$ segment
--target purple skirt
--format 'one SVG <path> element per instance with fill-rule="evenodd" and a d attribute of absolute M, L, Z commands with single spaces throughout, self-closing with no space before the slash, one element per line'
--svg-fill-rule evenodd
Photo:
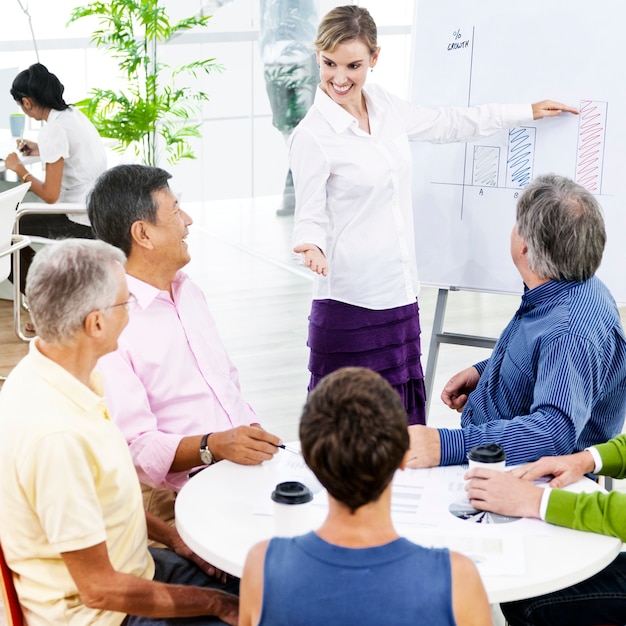
<path fill-rule="evenodd" d="M 421 364 L 419 309 L 417 303 L 385 310 L 372 310 L 332 300 L 314 300 L 309 319 L 308 345 L 310 349 L 309 370 L 311 374 L 309 392 L 313 389 L 325 375 L 345 366 L 357 366 L 369 368 L 381 374 L 398 392 L 407 411 L 409 424 L 426 424 L 426 399 L 424 377 Z"/>

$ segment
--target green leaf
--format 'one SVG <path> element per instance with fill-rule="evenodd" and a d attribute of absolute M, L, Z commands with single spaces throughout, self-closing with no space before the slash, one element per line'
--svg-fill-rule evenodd
<path fill-rule="evenodd" d="M 158 47 L 181 32 L 196 28 L 205 29 L 211 16 L 194 15 L 172 22 L 160 0 L 110 0 L 106 2 L 95 1 L 72 9 L 67 25 L 84 18 L 96 18 L 98 26 L 92 33 L 90 41 L 118 61 L 118 67 L 127 87 L 118 91 L 97 88 L 92 90 L 89 97 L 75 103 L 92 121 L 102 136 L 112 138 L 120 142 L 116 149 L 124 150 L 130 146 L 144 163 L 155 165 L 159 158 L 159 145 L 170 165 L 184 158 L 196 158 L 187 139 L 200 137 L 200 124 L 193 121 L 200 112 L 200 104 L 210 98 L 207 93 L 189 87 L 177 85 L 177 79 L 197 79 L 198 75 L 224 71 L 214 58 L 193 60 L 173 68 L 158 61 Z"/>

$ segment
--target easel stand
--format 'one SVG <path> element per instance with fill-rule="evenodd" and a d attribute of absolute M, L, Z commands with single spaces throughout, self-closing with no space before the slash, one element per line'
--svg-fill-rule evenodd
<path fill-rule="evenodd" d="M 425 383 L 427 398 L 427 418 L 430 409 L 434 378 L 438 357 L 439 346 L 442 344 L 452 344 L 491 349 L 495 346 L 497 339 L 488 337 L 484 337 L 464 334 L 443 332 L 443 328 L 445 313 L 449 291 L 459 291 L 454 286 L 447 289 L 439 288 L 438 293 L 434 319 L 425 374 Z"/>

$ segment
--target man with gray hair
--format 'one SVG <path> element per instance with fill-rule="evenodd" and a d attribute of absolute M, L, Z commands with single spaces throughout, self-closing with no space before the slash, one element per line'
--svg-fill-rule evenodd
<path fill-rule="evenodd" d="M 38 336 L 31 342 L 28 355 L 11 372 L 0 393 L 0 541 L 12 573 L 24 616 L 29 625 L 79 624 L 141 626 L 175 624 L 237 624 L 238 607 L 238 584 L 193 554 L 173 528 L 144 512 L 139 482 L 124 438 L 107 413 L 98 376 L 93 371 L 99 357 L 114 350 L 134 300 L 126 285 L 123 252 L 103 242 L 69 239 L 46 247 L 35 259 L 28 273 L 26 291 Z M 173 549 L 147 549 L 148 533 Z"/>
<path fill-rule="evenodd" d="M 411 425 L 411 467 L 420 467 L 464 463 L 469 450 L 476 445 L 495 442 L 503 445 L 508 464 L 518 464 L 547 456 L 568 454 L 611 439 L 621 431 L 626 410 L 626 342 L 617 307 L 607 288 L 595 275 L 603 254 L 606 235 L 601 209 L 595 197 L 583 187 L 564 177 L 547 174 L 536 179 L 522 192 L 517 205 L 516 223 L 511 233 L 511 257 L 523 280 L 525 289 L 519 309 L 500 337 L 490 358 L 456 374 L 444 387 L 442 399 L 447 406 L 462 413 L 460 429 L 438 429 Z"/>
<path fill-rule="evenodd" d="M 261 428 L 258 417 L 243 397 L 237 372 L 222 343 L 202 290 L 181 270 L 191 260 L 186 240 L 192 219 L 180 206 L 169 186 L 170 174 L 160 168 L 128 163 L 109 169 L 99 177 L 88 199 L 89 218 L 97 237 L 123 250 L 127 256 L 127 282 L 139 302 L 120 338 L 118 350 L 102 359 L 98 366 L 103 376 L 107 401 L 112 416 L 126 437 L 139 477 L 144 486 L 144 501 L 146 508 L 168 522 L 173 522 L 175 493 L 187 482 L 189 473 L 223 459 L 244 464 L 258 464 L 272 458 L 282 441 L 277 437 Z"/>

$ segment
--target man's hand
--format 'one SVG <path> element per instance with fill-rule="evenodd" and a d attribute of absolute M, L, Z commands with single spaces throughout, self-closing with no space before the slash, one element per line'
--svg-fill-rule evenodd
<path fill-rule="evenodd" d="M 548 485 L 554 488 L 562 488 L 577 481 L 586 474 L 595 470 L 595 463 L 593 457 L 590 452 L 585 450 L 571 455 L 542 457 L 538 461 L 515 468 L 510 472 L 515 476 L 527 480 L 533 480 L 545 476 L 553 476 Z"/>
<path fill-rule="evenodd" d="M 211 607 L 211 615 L 215 615 L 221 619 L 222 621 L 231 626 L 237 626 L 239 617 L 239 598 L 231 594 L 221 591 L 213 590 L 216 595 Z"/>
<path fill-rule="evenodd" d="M 292 249 L 294 252 L 302 254 L 303 260 L 303 264 L 314 272 L 327 277 L 328 271 L 328 263 L 326 258 L 322 251 L 316 246 L 312 244 L 303 244 Z"/>
<path fill-rule="evenodd" d="M 518 478 L 507 471 L 503 472 L 481 468 L 475 468 L 466 473 L 465 477 L 467 481 L 465 488 L 468 497 L 472 505 L 477 509 L 506 515 L 522 517 L 539 517 L 540 504 L 543 490 L 529 481 Z"/>
<path fill-rule="evenodd" d="M 89 548 L 60 553 L 77 587 L 81 602 L 88 607 L 105 611 L 114 611 L 149 617 L 186 617 L 215 615 L 231 626 L 237 626 L 239 599 L 235 596 L 220 590 L 183 584 L 171 584 L 142 578 L 136 575 L 116 571 L 111 564 L 106 543 L 103 542 Z"/>
<path fill-rule="evenodd" d="M 226 583 L 232 576 L 225 572 L 217 568 L 203 559 L 195 553 L 185 544 L 179 535 L 177 540 L 172 541 L 172 545 L 169 546 L 176 554 L 192 562 L 208 576 L 214 578 L 222 583 Z"/>
<path fill-rule="evenodd" d="M 145 511 L 148 534 L 149 538 L 166 546 L 180 556 L 192 562 L 196 565 L 209 577 L 214 577 L 222 583 L 226 583 L 230 575 L 220 570 L 197 555 L 186 545 L 180 536 L 175 526 L 171 526 L 149 511 Z"/>
<path fill-rule="evenodd" d="M 242 426 L 222 432 L 213 432 L 208 439 L 208 446 L 217 461 L 227 459 L 238 464 L 252 465 L 259 464 L 272 458 L 278 451 L 278 447 L 282 442 L 280 438 L 267 432 L 257 424 L 249 426 Z"/>
<path fill-rule="evenodd" d="M 413 425 L 408 427 L 410 438 L 409 458 L 407 463 L 407 467 L 412 468 L 422 468 L 438 466 L 441 458 L 441 452 L 440 437 L 438 429 L 419 425 Z"/>
<path fill-rule="evenodd" d="M 575 114 L 579 113 L 578 109 L 561 103 L 550 100 L 545 100 L 540 102 L 532 104 L 533 115 L 533 119 L 541 119 L 547 117 L 557 116 L 564 112 Z"/>
<path fill-rule="evenodd" d="M 481 376 L 475 368 L 471 366 L 454 375 L 444 387 L 441 396 L 442 401 L 449 407 L 461 413 L 467 401 L 469 395 L 476 387 Z"/>

